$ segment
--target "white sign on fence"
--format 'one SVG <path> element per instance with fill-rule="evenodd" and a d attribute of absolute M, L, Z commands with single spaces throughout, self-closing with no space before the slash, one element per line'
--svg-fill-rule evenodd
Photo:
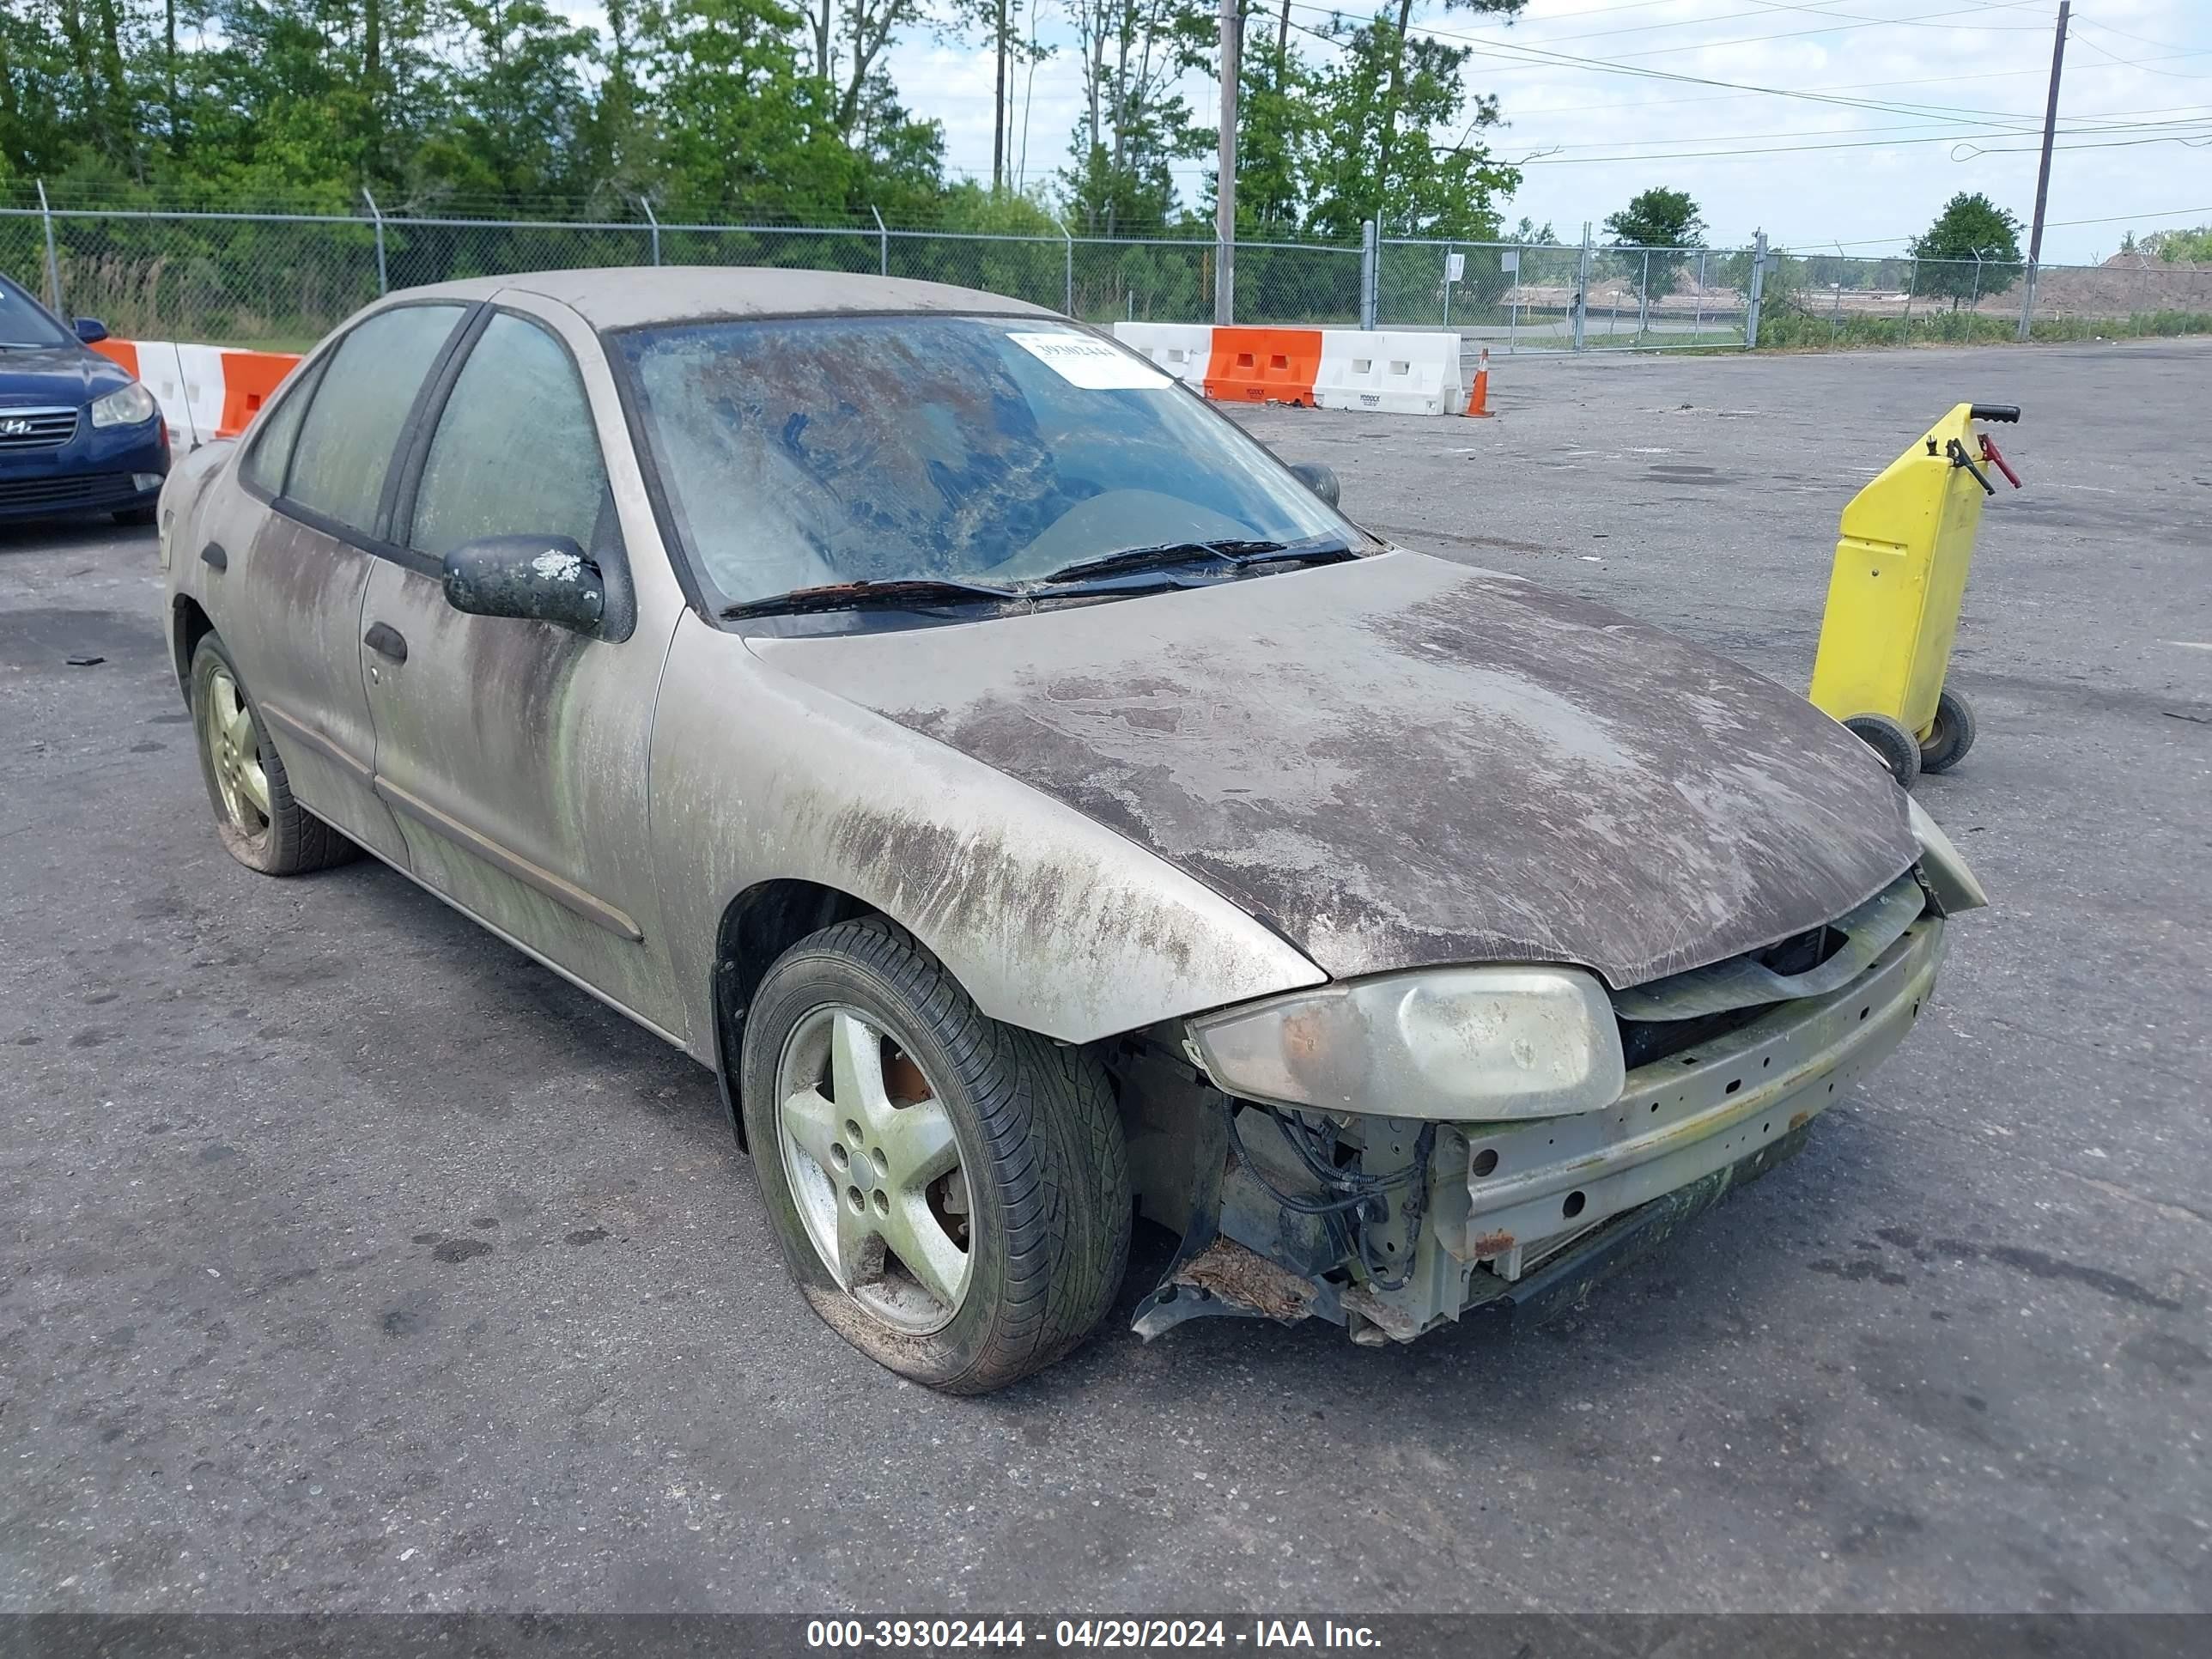
<path fill-rule="evenodd" d="M 1502 273 L 1517 275 L 1519 269 L 1519 250 L 1507 250 L 1500 253 L 1500 270 Z"/>
<path fill-rule="evenodd" d="M 1447 283 L 1455 283 L 1464 281 L 1465 257 L 1463 253 L 1455 252 L 1447 253 L 1445 279 Z"/>

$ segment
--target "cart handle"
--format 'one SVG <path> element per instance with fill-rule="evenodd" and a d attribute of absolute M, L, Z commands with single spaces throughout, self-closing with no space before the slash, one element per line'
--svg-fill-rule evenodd
<path fill-rule="evenodd" d="M 2018 423 L 2021 412 L 2019 405 L 1972 404 L 1969 408 L 1970 418 L 2003 423 Z"/>

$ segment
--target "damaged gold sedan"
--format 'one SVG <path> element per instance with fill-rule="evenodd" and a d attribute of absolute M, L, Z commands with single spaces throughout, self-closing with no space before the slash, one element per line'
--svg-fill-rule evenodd
<path fill-rule="evenodd" d="M 981 1392 L 1043 1367 L 1086 1337 L 1120 1291 L 1134 1212 L 1176 1230 L 1182 1243 L 1134 1321 L 1146 1336 L 1201 1313 L 1335 1321 L 1359 1341 L 1404 1340 L 1473 1311 L 1551 1302 L 1798 1147 L 1810 1120 L 1903 1038 L 1931 993 L 1948 915 L 1984 901 L 1956 853 L 1861 744 L 1796 695 L 1652 629 L 1514 580 L 1387 545 L 1343 518 L 1324 470 L 1290 468 L 1141 359 L 1053 313 L 968 289 L 811 272 L 659 269 L 491 278 L 391 296 L 312 353 L 239 443 L 201 449 L 173 473 L 160 511 L 168 619 L 221 835 L 241 863 L 285 876 L 368 852 L 714 1070 L 793 1278 L 827 1323 L 886 1366 L 939 1389 Z"/>

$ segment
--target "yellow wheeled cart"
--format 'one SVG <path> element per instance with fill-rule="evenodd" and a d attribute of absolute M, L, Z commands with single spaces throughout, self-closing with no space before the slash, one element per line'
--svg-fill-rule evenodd
<path fill-rule="evenodd" d="M 1960 404 L 1856 495 L 1844 511 L 1810 692 L 1811 701 L 1863 738 L 1908 787 L 1921 772 L 1944 772 L 1964 757 L 1975 738 L 1972 708 L 1943 684 L 1984 496 L 1996 493 L 1986 468 L 2000 471 L 2016 489 L 2021 481 L 1976 422 L 2017 422 L 2018 406 Z"/>

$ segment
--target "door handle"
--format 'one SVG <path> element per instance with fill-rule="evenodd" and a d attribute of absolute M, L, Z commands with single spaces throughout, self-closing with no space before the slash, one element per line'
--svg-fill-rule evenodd
<path fill-rule="evenodd" d="M 388 624 L 380 622 L 371 624 L 363 637 L 363 641 L 368 647 L 396 663 L 403 663 L 407 659 L 408 647 L 403 636 Z"/>

